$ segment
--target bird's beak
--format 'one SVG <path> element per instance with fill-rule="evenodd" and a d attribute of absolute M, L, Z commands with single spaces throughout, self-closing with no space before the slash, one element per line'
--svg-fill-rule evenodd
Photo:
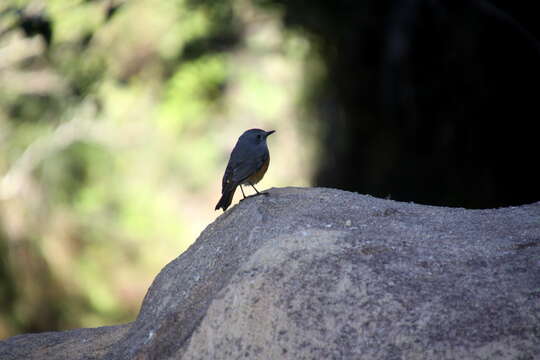
<path fill-rule="evenodd" d="M 267 137 L 275 132 L 275 130 L 271 130 L 271 131 L 266 132 L 266 136 L 264 137 Z"/>

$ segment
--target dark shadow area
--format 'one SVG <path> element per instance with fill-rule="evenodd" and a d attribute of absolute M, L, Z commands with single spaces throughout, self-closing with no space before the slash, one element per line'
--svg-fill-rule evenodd
<path fill-rule="evenodd" d="M 315 184 L 400 200 L 439 205 L 484 208 L 529 203 L 540 199 L 540 178 L 535 168 L 538 152 L 536 124 L 539 116 L 538 96 L 540 48 L 537 41 L 540 29 L 529 3 L 473 1 L 310 1 L 265 1 L 280 5 L 285 12 L 285 20 L 288 27 L 302 27 L 317 39 L 318 50 L 326 66 L 326 76 L 319 81 L 318 89 L 309 89 L 315 110 L 315 118 L 322 124 L 321 155 Z"/>

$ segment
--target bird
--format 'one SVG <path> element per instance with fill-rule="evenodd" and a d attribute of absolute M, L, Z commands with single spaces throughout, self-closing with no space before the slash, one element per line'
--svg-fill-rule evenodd
<path fill-rule="evenodd" d="M 267 137 L 275 132 L 275 130 L 267 131 L 260 129 L 249 129 L 241 135 L 231 153 L 222 181 L 222 195 L 214 210 L 223 209 L 224 212 L 230 205 L 237 187 L 240 186 L 243 197 L 241 201 L 246 198 L 242 185 L 250 185 L 256 192 L 255 196 L 268 193 L 260 192 L 253 186 L 258 183 L 264 176 L 268 168 L 270 160 L 269 151 L 267 145 Z"/>

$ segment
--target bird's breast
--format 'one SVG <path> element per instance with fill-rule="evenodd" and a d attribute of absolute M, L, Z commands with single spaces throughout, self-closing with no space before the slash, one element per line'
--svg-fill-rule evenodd
<path fill-rule="evenodd" d="M 264 176 L 269 166 L 270 159 L 268 157 L 268 160 L 264 162 L 260 169 L 253 174 L 247 178 L 243 184 L 257 184 Z"/>

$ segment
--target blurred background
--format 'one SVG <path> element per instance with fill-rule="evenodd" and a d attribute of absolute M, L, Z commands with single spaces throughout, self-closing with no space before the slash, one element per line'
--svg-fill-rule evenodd
<path fill-rule="evenodd" d="M 213 210 L 219 197 L 221 178 L 231 149 L 242 131 L 255 127 L 278 130 L 269 139 L 272 163 L 259 188 L 291 186 L 327 186 L 404 201 L 436 205 L 484 208 L 524 204 L 540 200 L 538 165 L 538 138 L 540 65 L 540 25 L 529 3 L 504 1 L 368 0 L 351 1 L 251 0 L 2 0 L 0 7 L 0 338 L 22 333 L 108 325 L 133 321 L 150 283 L 162 267 L 185 250 L 219 213 Z"/>

